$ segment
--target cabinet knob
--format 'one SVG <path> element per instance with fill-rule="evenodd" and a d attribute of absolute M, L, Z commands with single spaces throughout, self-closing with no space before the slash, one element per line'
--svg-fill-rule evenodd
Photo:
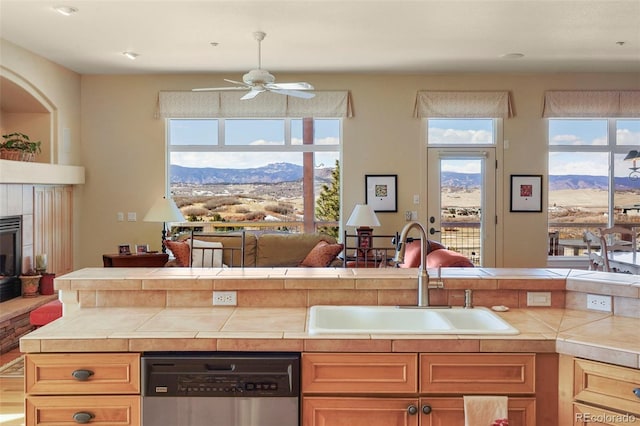
<path fill-rule="evenodd" d="M 633 388 L 633 393 L 634 393 L 636 397 L 640 398 L 640 388 L 635 388 L 634 390 Z"/>
<path fill-rule="evenodd" d="M 432 412 L 432 407 L 429 405 L 426 404 L 422 406 L 422 411 L 423 413 L 428 415 L 429 414 Z"/>
<path fill-rule="evenodd" d="M 407 411 L 409 415 L 413 415 L 417 414 L 418 410 L 418 408 L 414 405 L 410 405 L 407 409 Z"/>
<path fill-rule="evenodd" d="M 80 424 L 84 424 L 88 423 L 94 418 L 93 414 L 85 412 L 78 412 L 73 414 L 73 419 L 76 423 Z"/>
<path fill-rule="evenodd" d="M 72 371 L 72 375 L 76 380 L 81 381 L 87 381 L 91 375 L 92 376 L 94 374 L 93 371 L 84 369 L 80 369 Z"/>

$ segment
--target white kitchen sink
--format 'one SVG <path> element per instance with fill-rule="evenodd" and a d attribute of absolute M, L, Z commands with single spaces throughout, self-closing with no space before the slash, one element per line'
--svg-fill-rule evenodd
<path fill-rule="evenodd" d="M 520 332 L 490 310 L 480 307 L 471 309 L 453 308 L 448 309 L 383 306 L 328 306 L 318 305 L 310 308 L 308 329 L 310 334 L 356 334 L 360 333 L 375 334 L 518 334 Z"/>

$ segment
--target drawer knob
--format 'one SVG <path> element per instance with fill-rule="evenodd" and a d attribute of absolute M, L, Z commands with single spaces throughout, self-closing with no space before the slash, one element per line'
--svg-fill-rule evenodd
<path fill-rule="evenodd" d="M 75 370 L 72 372 L 72 376 L 79 381 L 87 381 L 91 375 L 92 376 L 94 374 L 93 371 L 84 369 L 78 369 L 80 370 Z"/>
<path fill-rule="evenodd" d="M 78 412 L 73 414 L 73 419 L 76 423 L 80 424 L 84 424 L 89 423 L 94 416 L 90 413 L 84 412 Z"/>
<path fill-rule="evenodd" d="M 422 406 L 422 411 L 423 413 L 428 415 L 429 414 L 432 412 L 432 407 L 429 405 L 426 404 Z"/>
<path fill-rule="evenodd" d="M 640 398 L 640 388 L 635 388 L 634 390 L 633 388 L 633 392 L 636 396 L 636 397 Z"/>
<path fill-rule="evenodd" d="M 418 410 L 418 408 L 414 405 L 410 405 L 407 409 L 407 411 L 409 415 L 413 415 L 417 414 Z"/>

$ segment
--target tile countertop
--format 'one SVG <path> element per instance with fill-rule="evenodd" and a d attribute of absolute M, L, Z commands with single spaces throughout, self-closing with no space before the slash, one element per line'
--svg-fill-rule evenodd
<path fill-rule="evenodd" d="M 308 308 L 268 308 L 212 307 L 208 308 L 100 308 L 84 309 L 72 316 L 61 318 L 23 337 L 20 343 L 22 352 L 85 352 L 194 350 L 199 351 L 258 351 L 423 352 L 558 352 L 640 369 L 640 319 L 615 316 L 601 312 L 547 308 L 516 309 L 498 314 L 521 332 L 517 335 L 377 335 L 363 334 L 341 335 L 311 335 L 306 332 Z"/>
<path fill-rule="evenodd" d="M 556 352 L 640 369 L 640 319 L 593 311 L 553 308 L 512 309 L 499 315 L 521 332 L 511 336 L 495 335 L 311 335 L 307 333 L 308 307 L 97 307 L 79 309 L 21 338 L 20 347 L 23 352 L 133 352 L 182 350 L 207 351 L 408 352 Z M 245 290 L 264 283 L 265 279 L 274 280 L 273 284 L 306 280 L 315 288 L 322 288 L 324 279 L 341 279 L 358 290 L 358 281 L 391 279 L 392 287 L 407 288 L 407 279 L 415 279 L 416 269 L 276 268 L 191 269 L 187 268 L 87 268 L 56 278 L 56 288 L 65 291 L 77 289 L 100 289 L 107 281 L 121 289 L 144 291 L 145 283 L 161 280 L 177 285 L 189 279 L 206 280 L 214 290 L 217 281 L 235 281 Z M 565 269 L 449 268 L 441 270 L 446 285 L 473 280 L 496 280 L 500 282 L 531 280 L 562 283 L 567 289 L 597 286 L 601 294 L 621 294 L 626 297 L 640 298 L 640 276 Z M 435 277 L 436 271 L 430 271 L 431 277 Z"/>

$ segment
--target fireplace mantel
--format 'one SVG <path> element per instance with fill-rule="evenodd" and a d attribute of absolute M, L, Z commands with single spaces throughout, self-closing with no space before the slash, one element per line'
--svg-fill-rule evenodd
<path fill-rule="evenodd" d="M 4 183 L 19 184 L 67 184 L 72 185 L 85 183 L 85 167 L 77 166 L 62 165 L 6 160 L 0 160 L 0 184 Z"/>

